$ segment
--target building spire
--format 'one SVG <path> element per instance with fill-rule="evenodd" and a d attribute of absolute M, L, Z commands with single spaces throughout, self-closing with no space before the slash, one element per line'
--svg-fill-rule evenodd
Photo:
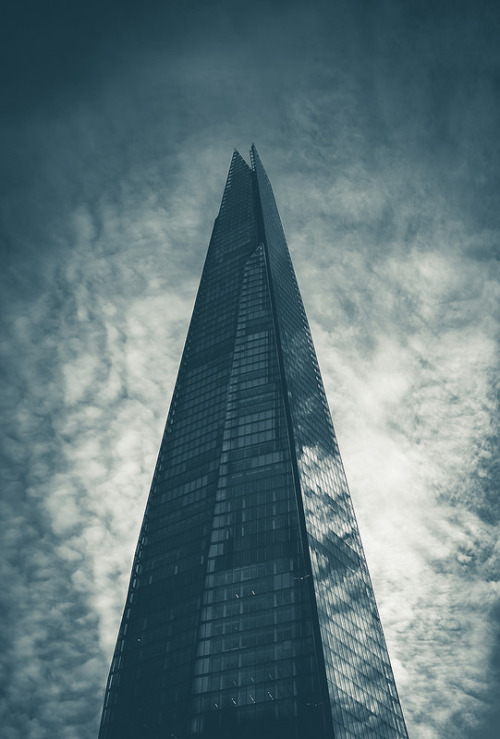
<path fill-rule="evenodd" d="M 128 594 L 108 682 L 99 739 L 162 739 L 169 737 L 207 739 L 286 739 L 360 737 L 408 738 L 310 332 L 269 179 L 252 144 L 250 168 L 237 151 L 233 153 L 221 209 L 215 224 L 193 313 L 132 570 Z"/>

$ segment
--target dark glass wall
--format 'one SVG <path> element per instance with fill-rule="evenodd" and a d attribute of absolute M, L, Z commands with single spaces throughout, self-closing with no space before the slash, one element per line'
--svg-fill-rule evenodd
<path fill-rule="evenodd" d="M 254 149 L 251 169 L 235 152 L 208 251 L 135 556 L 128 595 L 106 691 L 100 739 L 164 738 L 241 739 L 341 739 L 349 737 L 407 737 L 314 350 L 270 184 Z"/>
<path fill-rule="evenodd" d="M 100 738 L 183 737 L 188 735 L 189 713 L 191 709 L 198 634 L 216 499 L 229 378 L 231 373 L 244 263 L 258 245 L 251 172 L 240 156 L 234 154 L 219 215 L 216 220 L 173 396 L 134 561 L 130 585 L 106 693 Z"/>

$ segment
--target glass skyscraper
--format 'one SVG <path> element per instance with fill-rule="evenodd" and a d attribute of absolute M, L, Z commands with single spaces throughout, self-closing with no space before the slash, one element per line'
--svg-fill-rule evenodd
<path fill-rule="evenodd" d="M 214 228 L 189 329 L 137 547 L 125 608 L 107 685 L 99 739 L 376 739 L 403 739 L 408 737 L 308 324 L 270 183 L 253 146 L 250 167 L 235 151 Z"/>

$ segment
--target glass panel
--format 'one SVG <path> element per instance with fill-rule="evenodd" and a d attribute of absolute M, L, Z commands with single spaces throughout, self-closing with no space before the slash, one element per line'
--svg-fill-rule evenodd
<path fill-rule="evenodd" d="M 318 641 L 322 646 L 336 738 L 345 729 L 360 737 L 368 728 L 370 737 L 406 738 L 407 734 L 395 688 L 394 680 L 351 501 L 308 324 L 270 184 L 254 148 L 252 154 L 257 177 L 269 258 L 274 304 L 279 326 L 281 354 L 291 429 L 295 451 L 302 509 L 301 522 L 307 533 L 308 549 L 307 575 L 313 583 L 319 630 Z"/>

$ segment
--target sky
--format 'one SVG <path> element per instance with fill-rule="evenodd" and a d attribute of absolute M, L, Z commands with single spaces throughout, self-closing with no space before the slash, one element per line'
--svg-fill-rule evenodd
<path fill-rule="evenodd" d="M 498 3 L 481 0 L 352 0 L 156 1 L 20 2 L 5 8 L 0 35 L 1 370 L 0 616 L 3 636 L 0 660 L 0 722 L 4 739 L 92 739 L 97 733 L 106 678 L 123 606 L 133 554 L 204 258 L 234 147 L 244 156 L 255 142 L 274 189 L 311 326 L 411 739 L 494 739 L 500 722 L 499 411 L 500 55 Z"/>

